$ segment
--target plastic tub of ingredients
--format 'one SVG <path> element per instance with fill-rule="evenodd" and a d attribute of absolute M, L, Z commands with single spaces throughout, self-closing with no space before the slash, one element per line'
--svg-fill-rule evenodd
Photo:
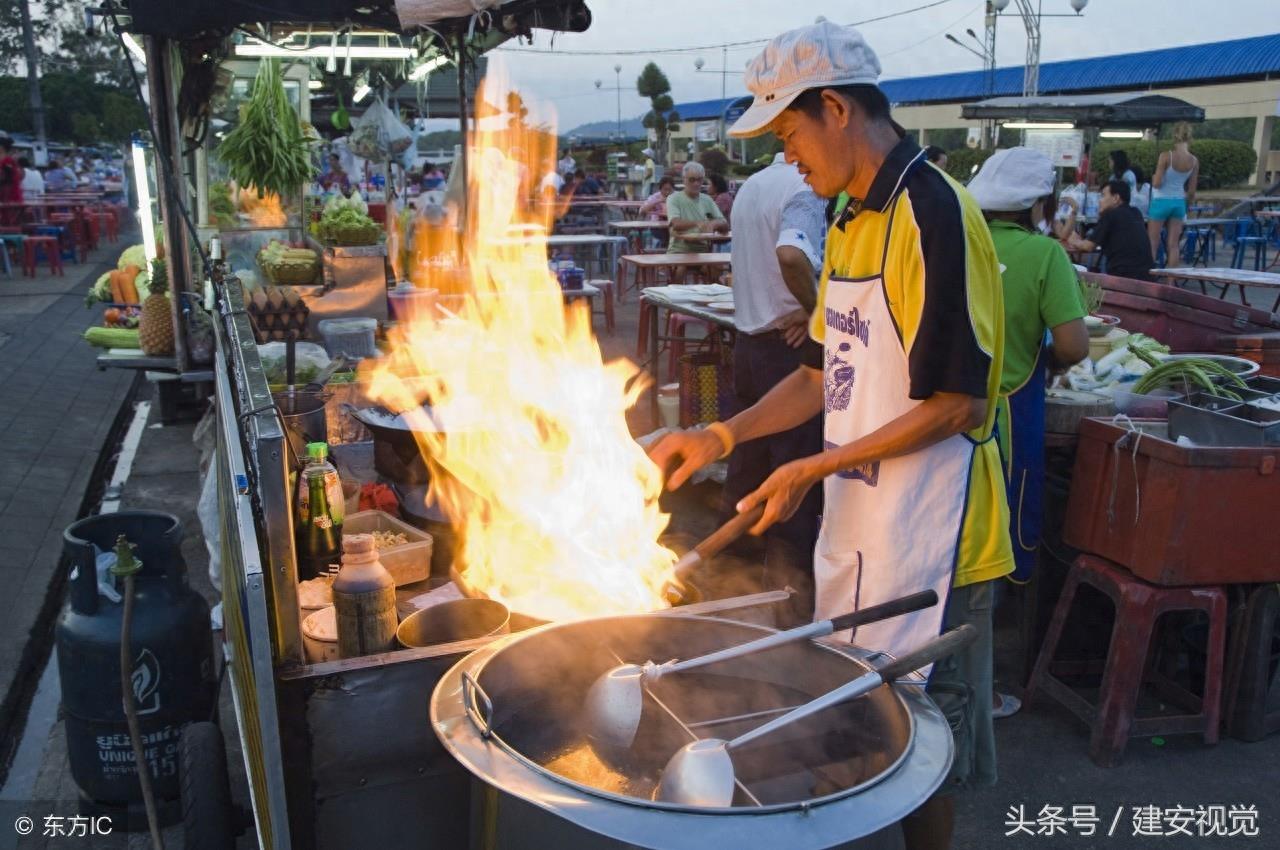
<path fill-rule="evenodd" d="M 379 560 L 392 576 L 397 587 L 430 578 L 433 543 L 432 535 L 382 511 L 370 510 L 349 514 L 344 518 L 343 535 L 372 534 L 377 544 Z"/>
<path fill-rule="evenodd" d="M 377 320 L 373 318 L 354 317 L 350 318 L 328 319 L 318 321 L 317 328 L 322 337 L 325 350 L 331 358 L 341 354 L 351 358 L 360 358 L 373 357 L 377 355 L 375 340 L 377 328 Z"/>
<path fill-rule="evenodd" d="M 1174 390 L 1159 388 L 1153 389 L 1144 394 L 1139 394 L 1117 388 L 1112 393 L 1116 412 L 1133 418 L 1168 419 L 1168 403 L 1170 399 L 1181 398 L 1183 394 Z"/>
<path fill-rule="evenodd" d="M 419 288 L 409 284 L 402 284 L 388 293 L 388 301 L 391 318 L 399 322 L 412 323 L 423 321 L 433 321 L 437 318 L 436 307 L 438 293 L 437 289 Z"/>

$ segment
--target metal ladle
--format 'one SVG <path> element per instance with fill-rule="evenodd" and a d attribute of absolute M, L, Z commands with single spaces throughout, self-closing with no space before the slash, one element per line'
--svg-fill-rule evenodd
<path fill-rule="evenodd" d="M 831 706 L 862 696 L 883 684 L 960 650 L 977 638 L 977 631 L 972 625 L 966 624 L 933 639 L 899 659 L 867 673 L 777 718 L 731 740 L 708 738 L 684 745 L 667 763 L 658 786 L 656 798 L 663 802 L 702 807 L 727 807 L 732 804 L 736 777 L 730 751 Z"/>
<path fill-rule="evenodd" d="M 930 589 L 836 617 L 768 635 L 752 641 L 686 660 L 655 664 L 651 661 L 643 665 L 627 664 L 612 668 L 593 683 L 586 697 L 587 736 L 596 753 L 618 760 L 632 746 L 641 721 L 644 703 L 642 687 L 665 675 L 682 672 L 762 651 L 796 641 L 815 638 L 933 606 L 939 601 L 936 592 Z"/>

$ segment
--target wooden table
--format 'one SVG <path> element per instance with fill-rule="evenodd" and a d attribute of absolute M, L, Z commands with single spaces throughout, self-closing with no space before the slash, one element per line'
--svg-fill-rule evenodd
<path fill-rule="evenodd" d="M 1170 280 L 1188 280 L 1211 284 L 1222 287 L 1221 299 L 1225 299 L 1230 287 L 1234 285 L 1239 287 L 1241 302 L 1246 306 L 1250 306 L 1245 291 L 1245 286 L 1256 286 L 1280 291 L 1280 273 L 1257 271 L 1229 268 L 1207 268 L 1176 267 L 1152 270 L 1153 275 Z M 1280 294 L 1271 308 L 1273 313 L 1280 309 Z"/>
<path fill-rule="evenodd" d="M 641 253 L 644 249 L 644 233 L 665 232 L 669 230 L 670 224 L 668 220 L 653 220 L 635 219 L 631 220 L 612 221 L 608 223 L 608 227 L 617 231 L 628 238 L 632 253 Z"/>
<path fill-rule="evenodd" d="M 700 268 L 710 275 L 718 276 L 718 272 L 729 269 L 730 263 L 730 254 L 703 252 L 698 253 L 630 254 L 621 257 L 618 287 L 620 301 L 625 293 L 628 267 L 634 271 L 634 288 L 642 290 L 645 286 L 655 284 L 660 273 L 666 270 L 673 282 L 678 274 L 682 280 L 689 268 Z"/>
<path fill-rule="evenodd" d="M 736 331 L 734 313 L 711 310 L 704 304 L 687 301 L 672 297 L 661 289 L 642 291 L 640 296 L 643 302 L 647 302 L 648 310 L 642 310 L 642 315 L 646 314 L 647 326 L 642 325 L 640 330 L 648 339 L 647 351 L 642 366 L 648 370 L 651 376 L 650 397 L 651 414 L 655 425 L 659 422 L 658 403 L 658 389 L 660 381 L 659 355 L 661 343 L 670 341 L 674 338 L 660 334 L 660 314 L 663 309 L 700 319 L 732 333 Z"/>

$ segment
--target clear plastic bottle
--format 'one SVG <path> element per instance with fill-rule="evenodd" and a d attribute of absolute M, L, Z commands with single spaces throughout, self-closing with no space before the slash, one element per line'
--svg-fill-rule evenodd
<path fill-rule="evenodd" d="M 328 460 L 328 444 L 323 442 L 307 443 L 307 464 L 299 478 L 296 505 L 296 529 L 295 538 L 299 580 L 308 580 L 328 571 L 329 565 L 338 562 L 341 552 L 342 528 L 345 512 L 345 499 L 340 478 L 336 469 Z"/>
<path fill-rule="evenodd" d="M 342 537 L 343 556 L 341 568 L 332 586 L 336 617 L 340 658 L 353 658 L 394 649 L 396 645 L 397 618 L 394 580 L 379 560 L 374 536 L 369 534 L 358 534 Z"/>

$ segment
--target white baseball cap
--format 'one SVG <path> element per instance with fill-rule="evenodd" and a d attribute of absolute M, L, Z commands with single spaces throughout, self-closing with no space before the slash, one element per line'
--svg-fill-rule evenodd
<path fill-rule="evenodd" d="M 764 133 L 773 121 L 798 95 L 811 88 L 861 84 L 876 85 L 882 67 L 877 57 L 858 30 L 838 25 L 820 17 L 814 24 L 789 31 L 777 36 L 746 66 L 745 83 L 755 97 L 750 107 L 728 131 L 732 137 L 751 137 Z"/>
<path fill-rule="evenodd" d="M 647 147 L 642 149 L 641 153 L 646 156 L 650 157 L 654 155 L 654 149 Z"/>
<path fill-rule="evenodd" d="M 983 210 L 995 212 L 1011 212 L 1030 209 L 1036 201 L 1052 192 L 1054 183 L 1053 165 L 1045 154 L 1027 147 L 1015 147 L 995 151 L 984 163 L 968 185 L 968 190 Z"/>

